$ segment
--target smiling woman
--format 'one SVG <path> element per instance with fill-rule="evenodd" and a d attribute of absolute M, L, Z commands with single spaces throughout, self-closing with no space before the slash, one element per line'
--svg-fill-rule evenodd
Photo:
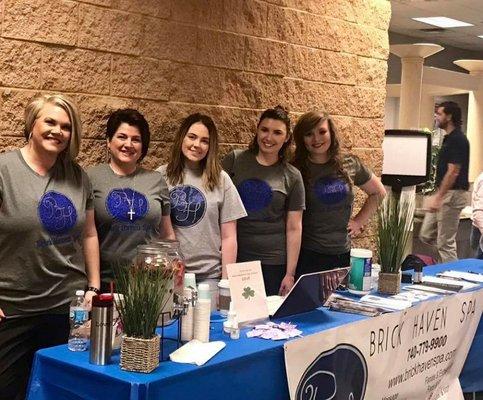
<path fill-rule="evenodd" d="M 68 98 L 62 95 L 45 95 L 31 100 L 25 111 L 25 136 L 27 143 L 23 148 L 0 155 L 0 277 L 0 398 L 23 399 L 32 359 L 36 350 L 66 342 L 69 330 L 68 308 L 75 291 L 86 287 L 99 288 L 99 252 L 92 208 L 92 194 L 88 178 L 82 169 L 73 161 L 78 153 L 81 136 L 80 119 L 75 104 Z M 88 302 L 95 293 L 89 289 L 85 295 Z"/>
<path fill-rule="evenodd" d="M 166 181 L 160 173 L 142 168 L 139 164 L 148 152 L 150 140 L 150 132 L 148 123 L 142 114 L 133 109 L 121 109 L 112 113 L 108 119 L 106 131 L 106 143 L 110 158 L 109 163 L 92 167 L 87 171 L 93 185 L 96 224 L 99 236 L 101 263 L 101 276 L 103 288 L 108 288 L 109 282 L 113 280 L 113 268 L 117 265 L 130 264 L 135 258 L 137 245 L 146 244 L 152 240 L 167 239 L 175 239 L 169 215 L 170 208 Z"/>
<path fill-rule="evenodd" d="M 209 285 L 212 296 L 212 308 L 216 306 L 217 283 L 222 275 L 226 277 L 225 265 L 235 262 L 237 250 L 236 231 L 237 219 L 244 217 L 246 213 L 236 189 L 227 174 L 222 170 L 218 155 L 218 133 L 214 121 L 207 115 L 196 113 L 188 116 L 182 121 L 174 140 L 171 150 L 170 163 L 159 168 L 166 178 L 170 190 L 171 212 L 171 219 L 185 259 L 187 271 L 196 274 L 197 283 L 205 283 Z"/>
<path fill-rule="evenodd" d="M 340 144 L 335 125 L 332 118 L 324 112 L 310 111 L 300 117 L 294 129 L 296 148 L 293 164 L 300 170 L 305 184 L 307 207 L 303 217 L 302 247 L 297 268 L 297 275 L 346 266 L 350 265 L 350 240 L 361 234 L 364 226 L 375 212 L 380 201 L 385 196 L 385 190 L 379 179 L 355 156 L 347 155 L 343 157 L 340 151 Z M 359 186 L 367 195 L 362 209 L 351 219 L 354 198 L 353 185 Z"/>
<path fill-rule="evenodd" d="M 304 188 L 300 172 L 288 162 L 292 138 L 289 115 L 281 106 L 263 111 L 249 150 L 242 151 L 237 150 L 227 155 L 223 161 L 223 166 L 236 185 L 248 213 L 247 217 L 241 220 L 238 225 L 238 240 L 240 248 L 238 255 L 238 262 L 261 260 L 262 268 L 267 295 L 287 294 L 294 284 L 294 277 L 300 248 L 302 224 L 302 212 L 305 207 Z"/>

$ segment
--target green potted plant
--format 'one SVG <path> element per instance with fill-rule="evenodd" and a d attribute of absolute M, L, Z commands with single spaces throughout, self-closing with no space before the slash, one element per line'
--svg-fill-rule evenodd
<path fill-rule="evenodd" d="M 168 292 L 172 286 L 175 270 L 165 263 L 154 263 L 150 265 L 142 262 L 136 261 L 132 266 L 118 266 L 114 268 L 115 284 L 118 292 L 123 294 L 122 300 L 116 303 L 123 327 L 124 334 L 121 344 L 121 356 L 120 363 L 121 369 L 132 371 L 149 373 L 159 365 L 160 337 L 156 333 L 156 329 L 158 318 L 166 303 L 171 297 Z"/>
<path fill-rule="evenodd" d="M 396 294 L 400 292 L 401 274 L 400 270 L 406 247 L 409 239 L 414 210 L 414 202 L 398 193 L 391 191 L 384 199 L 378 211 L 377 218 L 378 231 L 377 234 L 377 246 L 381 268 L 379 275 L 378 291 L 385 294 Z"/>

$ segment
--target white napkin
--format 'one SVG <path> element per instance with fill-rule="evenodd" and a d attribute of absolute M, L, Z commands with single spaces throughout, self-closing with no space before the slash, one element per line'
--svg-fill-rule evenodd
<path fill-rule="evenodd" d="M 172 362 L 195 364 L 199 366 L 203 365 L 227 345 L 223 341 L 217 341 L 205 343 L 198 340 L 193 339 L 169 355 Z"/>

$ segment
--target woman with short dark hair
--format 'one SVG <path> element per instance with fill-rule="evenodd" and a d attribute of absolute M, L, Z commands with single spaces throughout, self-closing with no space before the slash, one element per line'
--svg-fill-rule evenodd
<path fill-rule="evenodd" d="M 95 219 L 99 237 L 101 265 L 101 279 L 104 288 L 113 278 L 113 267 L 130 264 L 136 256 L 136 247 L 153 239 L 175 239 L 170 219 L 170 208 L 166 182 L 160 173 L 142 168 L 139 164 L 148 152 L 150 140 L 150 132 L 148 123 L 142 114 L 133 109 L 121 109 L 112 113 L 107 121 L 106 136 L 109 162 L 91 168 L 87 171 L 92 183 L 94 195 Z"/>

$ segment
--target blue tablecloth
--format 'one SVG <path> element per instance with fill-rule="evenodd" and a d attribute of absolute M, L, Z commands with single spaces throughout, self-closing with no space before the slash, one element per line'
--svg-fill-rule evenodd
<path fill-rule="evenodd" d="M 33 400 L 113 399 L 118 400 L 128 399 L 132 400 L 157 399 L 177 400 L 196 399 L 214 399 L 244 400 L 248 398 L 270 400 L 281 400 L 289 398 L 284 362 L 283 345 L 285 341 L 270 341 L 256 338 L 247 339 L 243 330 L 240 340 L 231 340 L 222 333 L 222 323 L 212 322 L 210 340 L 224 340 L 227 347 L 202 367 L 175 363 L 168 361 L 162 362 L 156 370 L 150 374 L 132 373 L 121 370 L 119 366 L 119 354 L 114 354 L 110 366 L 95 366 L 88 363 L 88 352 L 73 353 L 68 350 L 66 345 L 41 350 L 36 353 L 30 383 L 28 399 Z M 323 309 L 286 319 L 298 324 L 305 336 L 366 318 L 362 316 L 333 312 Z M 464 392 L 483 391 L 483 322 L 480 323 L 460 379 Z M 425 274 L 434 274 L 446 269 L 469 270 L 483 273 L 483 261 L 470 259 L 425 268 Z"/>

